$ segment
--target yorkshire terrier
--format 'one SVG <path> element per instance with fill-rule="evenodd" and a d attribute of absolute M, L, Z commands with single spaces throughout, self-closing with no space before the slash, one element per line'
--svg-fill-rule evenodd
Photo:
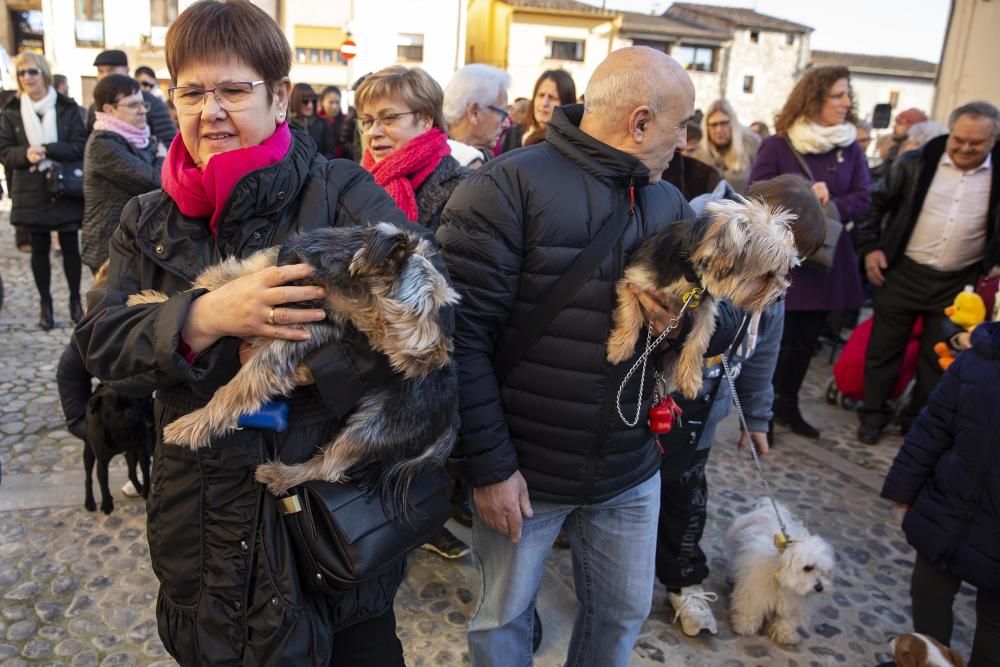
<path fill-rule="evenodd" d="M 700 304 L 693 300 L 686 311 L 693 319 L 693 326 L 675 363 L 663 370 L 668 392 L 677 389 L 690 400 L 701 392 L 703 359 L 715 328 L 716 299 L 725 299 L 742 310 L 759 311 L 783 297 L 790 283 L 789 273 L 799 262 L 790 225 L 795 216 L 780 208 L 772 208 L 759 199 L 737 201 L 723 200 L 708 204 L 696 219 L 673 223 L 652 236 L 636 251 L 617 286 L 617 305 L 613 315 L 613 327 L 607 344 L 608 360 L 615 365 L 632 357 L 641 332 L 647 327 L 638 297 L 630 289 L 631 284 L 642 290 L 653 287 L 679 300 L 696 288 L 701 289 Z"/>
<path fill-rule="evenodd" d="M 315 274 L 299 283 L 324 287 L 327 296 L 320 302 L 303 302 L 294 306 L 322 308 L 328 316 L 321 322 L 299 325 L 311 333 L 308 341 L 289 341 L 266 338 L 254 340 L 255 354 L 226 385 L 220 388 L 205 406 L 175 420 L 164 429 L 164 442 L 198 448 L 236 428 L 241 415 L 256 412 L 264 403 L 277 396 L 287 395 L 298 385 L 311 379 L 303 360 L 312 351 L 344 335 L 350 326 L 366 336 L 373 349 L 385 354 L 401 378 L 365 394 L 334 440 L 312 459 L 296 466 L 272 462 L 257 467 L 256 478 L 278 496 L 294 486 L 310 480 L 343 481 L 347 470 L 360 463 L 377 463 L 380 490 L 394 501 L 404 498 L 410 481 L 418 472 L 444 464 L 457 435 L 457 375 L 451 359 L 452 343 L 442 326 L 442 309 L 458 302 L 458 295 L 429 260 L 435 251 L 429 242 L 387 222 L 368 227 L 323 228 L 291 238 L 283 248 L 266 249 L 246 259 L 231 258 L 204 271 L 193 283 L 192 288 L 213 290 L 241 276 L 275 265 L 309 263 Z M 128 306 L 162 302 L 168 297 L 157 292 L 147 291 L 129 297 Z"/>

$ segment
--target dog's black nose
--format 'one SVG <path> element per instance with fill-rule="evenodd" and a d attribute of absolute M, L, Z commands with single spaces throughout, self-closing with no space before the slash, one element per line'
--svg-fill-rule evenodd
<path fill-rule="evenodd" d="M 822 583 L 817 582 L 814 587 L 815 592 L 821 592 L 825 589 L 824 588 Z"/>

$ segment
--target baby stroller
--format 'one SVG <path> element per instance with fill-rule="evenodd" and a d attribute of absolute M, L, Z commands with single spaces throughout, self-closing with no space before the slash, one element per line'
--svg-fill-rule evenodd
<path fill-rule="evenodd" d="M 833 367 L 834 377 L 829 384 L 826 393 L 828 403 L 847 409 L 855 410 L 863 400 L 866 351 L 871 335 L 874 318 L 870 318 L 856 326 Z M 914 378 L 919 358 L 919 338 L 923 329 L 923 318 L 917 318 L 905 350 L 901 369 L 890 395 L 891 400 L 896 401 L 905 393 Z"/>

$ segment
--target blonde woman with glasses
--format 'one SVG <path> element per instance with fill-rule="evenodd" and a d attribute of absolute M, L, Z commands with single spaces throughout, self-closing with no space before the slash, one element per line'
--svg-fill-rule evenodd
<path fill-rule="evenodd" d="M 713 102 L 708 108 L 703 117 L 703 135 L 700 143 L 694 154 L 695 158 L 718 169 L 738 194 L 744 194 L 748 186 L 748 181 L 752 165 L 760 144 L 760 137 L 742 126 L 730 104 L 724 98 Z"/>
<path fill-rule="evenodd" d="M 8 103 L 0 116 L 0 161 L 5 167 L 12 203 L 10 218 L 12 225 L 30 232 L 32 273 L 40 299 L 39 325 L 44 330 L 51 330 L 55 324 L 50 283 L 51 277 L 50 254 L 51 232 L 58 232 L 64 271 L 69 291 L 69 317 L 74 324 L 82 318 L 80 291 L 81 267 L 78 234 L 83 214 L 83 200 L 78 196 L 54 196 L 49 190 L 48 175 L 55 167 L 67 170 L 80 169 L 87 136 L 79 106 L 71 99 L 56 93 L 47 61 L 39 54 L 23 51 L 15 60 L 19 95 Z"/>

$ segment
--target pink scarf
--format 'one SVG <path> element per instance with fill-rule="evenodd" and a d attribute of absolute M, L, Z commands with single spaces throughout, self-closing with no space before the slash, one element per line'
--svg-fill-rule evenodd
<path fill-rule="evenodd" d="M 162 169 L 161 178 L 163 190 L 176 202 L 181 213 L 189 217 L 210 217 L 210 227 L 213 235 L 217 235 L 220 216 L 237 182 L 249 173 L 280 162 L 288 153 L 292 143 L 292 137 L 287 123 L 281 123 L 272 135 L 257 145 L 216 154 L 209 161 L 204 171 L 197 167 L 178 133 L 170 147 Z"/>
<path fill-rule="evenodd" d="M 149 145 L 150 137 L 150 130 L 148 124 L 141 129 L 119 119 L 108 113 L 97 111 L 94 126 L 95 130 L 109 131 L 117 134 L 121 136 L 134 146 L 138 148 L 145 148 Z"/>
<path fill-rule="evenodd" d="M 361 165 L 372 174 L 376 182 L 383 187 L 411 222 L 417 221 L 419 214 L 415 193 L 437 166 L 444 157 L 450 155 L 450 148 L 447 142 L 447 135 L 438 128 L 434 128 L 412 139 L 401 148 L 376 164 L 369 148 L 365 149 Z"/>

